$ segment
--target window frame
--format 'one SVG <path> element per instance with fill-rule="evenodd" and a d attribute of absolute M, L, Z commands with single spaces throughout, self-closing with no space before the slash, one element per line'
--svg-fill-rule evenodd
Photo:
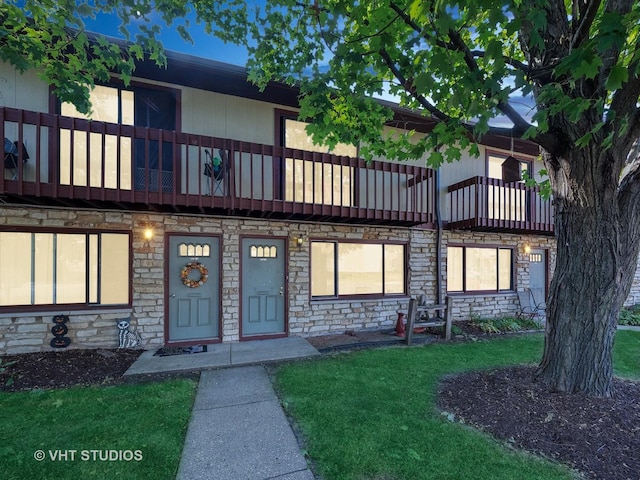
<path fill-rule="evenodd" d="M 334 300 L 352 300 L 373 299 L 406 298 L 408 295 L 408 267 L 409 243 L 402 241 L 382 241 L 349 239 L 310 238 L 309 273 L 309 297 L 311 301 Z M 356 294 L 339 294 L 339 274 L 340 276 L 338 248 L 340 243 L 345 244 L 378 245 L 382 246 L 382 254 L 381 258 L 382 268 L 382 278 L 381 282 L 383 291 L 380 293 Z M 330 243 L 334 245 L 334 295 L 312 295 L 313 270 L 312 267 L 312 247 L 313 243 Z M 391 245 L 402 246 L 404 251 L 403 258 L 403 293 L 384 293 L 386 276 L 385 267 L 385 245 Z"/>
<path fill-rule="evenodd" d="M 5 233 L 52 234 L 85 235 L 86 240 L 86 249 L 87 253 L 85 267 L 85 303 L 62 303 L 23 305 L 0 305 L 0 314 L 10 313 L 64 311 L 109 310 L 120 310 L 132 308 L 133 300 L 133 234 L 132 230 L 114 229 L 61 228 L 31 227 L 16 226 L 9 228 L 0 228 L 0 232 Z M 128 249 L 129 253 L 128 264 L 128 298 L 126 303 L 116 304 L 103 304 L 91 302 L 91 286 L 89 279 L 92 275 L 89 261 L 90 235 L 100 235 L 103 234 L 123 234 L 128 236 Z M 98 299 L 101 295 L 101 279 L 98 273 L 97 285 Z M 96 253 L 99 268 L 102 255 L 102 251 L 100 247 Z M 31 287 L 33 290 L 34 278 L 32 273 Z M 97 245 L 101 244 L 99 237 Z"/>
<path fill-rule="evenodd" d="M 534 177 L 533 167 L 534 165 L 534 158 L 524 156 L 515 152 L 512 153 L 487 149 L 485 152 L 485 176 L 488 178 L 494 178 L 489 176 L 489 157 L 495 157 L 500 158 L 504 161 L 510 156 L 515 158 L 521 163 L 520 168 L 520 173 L 522 176 L 522 165 L 523 163 L 527 165 L 527 170 L 532 178 Z M 499 180 L 503 180 L 502 175 Z"/>
<path fill-rule="evenodd" d="M 510 246 L 494 244 L 477 244 L 455 243 L 450 243 L 446 245 L 447 251 L 447 269 L 449 265 L 449 259 L 448 248 L 453 247 L 458 248 L 462 248 L 462 290 L 449 290 L 449 276 L 447 271 L 447 276 L 446 295 L 474 295 L 497 294 L 514 293 L 516 288 L 516 264 L 517 246 Z M 486 290 L 467 290 L 467 248 L 494 250 L 496 253 L 496 289 Z M 511 251 L 510 273 L 509 277 L 510 289 L 499 289 L 500 281 L 500 260 L 499 250 L 507 250 Z"/>
<path fill-rule="evenodd" d="M 127 86 L 120 78 L 111 77 L 109 81 L 97 81 L 95 85 L 117 89 L 118 93 L 118 120 L 117 125 L 123 125 L 134 129 L 141 126 L 135 122 L 135 113 L 136 107 L 135 92 L 139 90 L 154 91 L 171 94 L 174 98 L 175 115 L 174 122 L 174 131 L 178 133 L 182 132 L 182 89 L 161 85 L 152 84 L 138 81 L 131 81 Z M 49 147 L 49 172 L 58 172 L 59 177 L 61 158 L 59 149 L 54 151 L 54 146 L 58 145 L 61 128 L 55 129 L 51 128 L 48 133 Z M 122 123 L 122 91 L 134 92 L 133 110 L 134 120 L 132 125 Z M 176 152 L 171 154 L 177 156 L 171 160 L 172 165 L 170 170 L 166 169 L 164 165 L 159 166 L 159 170 L 165 172 L 169 171 L 175 176 L 176 185 L 181 185 L 181 169 L 174 170 L 173 165 L 180 166 L 181 158 L 181 153 L 179 148 Z M 136 138 L 132 136 L 131 155 L 131 191 L 137 190 L 135 175 L 137 169 L 142 167 L 136 164 Z M 49 92 L 49 112 L 58 115 L 62 115 L 62 101 L 56 97 L 51 86 Z M 79 121 L 91 121 L 78 117 Z M 90 188 L 106 188 L 103 186 Z M 59 178 L 53 180 L 59 182 Z M 91 182 L 88 177 L 87 183 Z"/>

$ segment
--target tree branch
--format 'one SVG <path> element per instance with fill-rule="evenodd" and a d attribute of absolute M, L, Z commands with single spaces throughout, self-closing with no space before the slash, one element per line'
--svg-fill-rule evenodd
<path fill-rule="evenodd" d="M 514 132 L 520 137 L 531 126 L 511 105 L 501 100 L 498 100 L 497 108 L 510 119 L 514 126 Z M 464 54 L 465 62 L 471 72 L 482 72 L 471 52 L 457 31 L 449 30 L 448 35 L 452 42 L 453 47 Z M 485 94 L 488 98 L 492 98 L 491 92 L 485 90 Z"/>
<path fill-rule="evenodd" d="M 403 74 L 395 64 L 387 51 L 383 48 L 378 52 L 391 72 L 394 76 L 407 92 L 411 94 L 420 104 L 424 108 L 431 114 L 438 119 L 444 121 L 448 121 L 452 118 L 437 108 L 422 95 L 417 92 L 413 83 L 410 79 L 405 78 Z"/>
<path fill-rule="evenodd" d="M 451 29 L 448 33 L 451 43 L 437 42 L 435 43 L 448 50 L 457 51 L 463 53 L 465 62 L 470 72 L 483 72 L 476 61 L 473 53 L 467 46 L 459 34 Z M 518 137 L 522 136 L 526 130 L 532 126 L 510 105 L 500 99 L 496 106 L 514 125 L 513 132 Z M 405 23 L 424 37 L 422 30 L 397 4 L 391 2 L 390 7 L 402 18 Z M 485 91 L 484 94 L 487 98 L 494 98 L 491 92 Z"/>
<path fill-rule="evenodd" d="M 578 16 L 574 16 L 573 24 L 577 28 L 573 28 L 574 34 L 571 43 L 570 51 L 577 47 L 587 38 L 591 27 L 601 4 L 601 0 L 595 0 L 588 3 L 585 12 L 580 12 L 578 2 L 574 2 L 575 10 L 578 10 Z"/>

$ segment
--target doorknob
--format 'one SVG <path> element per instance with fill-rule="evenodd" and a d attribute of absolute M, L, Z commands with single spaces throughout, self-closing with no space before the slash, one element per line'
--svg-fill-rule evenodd
<path fill-rule="evenodd" d="M 176 298 L 176 295 L 174 294 L 170 294 L 170 298 Z"/>
<path fill-rule="evenodd" d="M 284 286 L 281 286 L 279 290 L 280 296 L 283 296 L 284 294 Z"/>

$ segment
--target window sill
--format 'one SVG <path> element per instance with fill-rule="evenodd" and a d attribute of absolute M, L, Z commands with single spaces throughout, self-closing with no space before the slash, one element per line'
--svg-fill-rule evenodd
<path fill-rule="evenodd" d="M 311 304 L 338 303 L 368 302 L 397 303 L 400 301 L 408 301 L 411 296 L 404 294 L 400 295 L 394 296 L 381 296 L 377 295 L 365 296 L 348 296 L 334 297 L 312 298 L 310 300 Z"/>
<path fill-rule="evenodd" d="M 0 312 L 0 318 L 22 317 L 29 316 L 40 316 L 45 317 L 59 315 L 66 315 L 70 317 L 78 315 L 93 315 L 102 313 L 117 314 L 130 314 L 134 311 L 132 307 L 120 307 L 116 308 L 102 307 L 97 306 L 93 308 L 79 310 L 71 309 L 41 310 L 32 309 L 28 310 L 20 306 L 21 310 L 15 310 L 12 312 Z"/>
<path fill-rule="evenodd" d="M 516 296 L 518 292 L 512 291 L 479 291 L 477 292 L 447 292 L 446 295 L 457 298 L 466 297 L 492 296 L 495 297 L 507 297 Z"/>

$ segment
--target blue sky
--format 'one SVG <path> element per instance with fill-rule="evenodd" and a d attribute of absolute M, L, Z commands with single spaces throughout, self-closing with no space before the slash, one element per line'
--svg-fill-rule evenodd
<path fill-rule="evenodd" d="M 156 19 L 161 25 L 161 33 L 160 37 L 165 49 L 216 60 L 240 66 L 245 66 L 247 58 L 246 48 L 232 44 L 226 44 L 213 35 L 207 35 L 201 25 L 196 24 L 194 17 L 189 20 L 192 27 L 189 32 L 194 41 L 193 45 L 184 41 L 179 35 L 174 28 L 167 26 L 160 18 Z M 122 38 L 118 30 L 120 22 L 116 15 L 101 15 L 94 20 L 89 18 L 85 20 L 87 30 L 118 38 Z"/>

